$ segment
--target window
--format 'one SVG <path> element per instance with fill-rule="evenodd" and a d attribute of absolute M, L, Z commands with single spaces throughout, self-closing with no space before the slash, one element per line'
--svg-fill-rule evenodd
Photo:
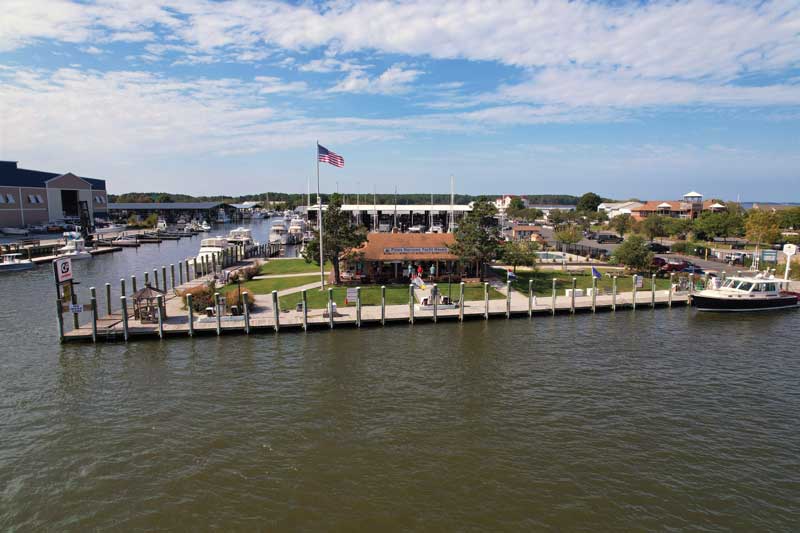
<path fill-rule="evenodd" d="M 737 288 L 740 290 L 745 291 L 749 291 L 753 287 L 753 283 L 749 282 L 742 282 Z"/>
<path fill-rule="evenodd" d="M 11 204 L 15 204 L 15 199 L 13 195 L 11 194 L 6 194 L 7 203 Z"/>
<path fill-rule="evenodd" d="M 35 196 L 39 204 L 43 204 L 44 203 L 43 198 L 40 194 L 35 195 Z"/>
<path fill-rule="evenodd" d="M 763 285 L 765 286 L 764 290 L 768 292 L 772 292 L 776 291 L 776 285 L 773 283 L 767 283 Z"/>
<path fill-rule="evenodd" d="M 6 203 L 5 196 L 2 194 L 0 194 L 0 204 L 4 204 Z"/>

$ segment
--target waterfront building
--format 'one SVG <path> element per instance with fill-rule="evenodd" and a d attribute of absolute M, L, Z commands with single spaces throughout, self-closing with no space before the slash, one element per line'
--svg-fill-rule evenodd
<path fill-rule="evenodd" d="M 694 219 L 698 217 L 701 212 L 706 211 L 716 212 L 725 210 L 727 206 L 716 200 L 703 200 L 703 195 L 695 191 L 691 191 L 683 196 L 683 199 L 678 201 L 661 201 L 657 200 L 644 202 L 641 206 L 631 209 L 631 213 L 635 219 L 641 220 L 650 216 L 659 215 L 673 218 Z"/>
<path fill-rule="evenodd" d="M 516 241 L 527 240 L 534 242 L 543 242 L 543 239 L 541 235 L 542 226 L 527 224 L 515 224 L 512 228 L 512 240 Z"/>
<path fill-rule="evenodd" d="M 451 212 L 453 221 L 456 225 L 472 208 L 471 204 L 368 204 L 343 204 L 340 210 L 350 214 L 353 225 L 363 225 L 371 231 L 390 232 L 394 227 L 401 231 L 405 231 L 413 227 L 437 230 L 447 232 L 450 228 Z M 310 222 L 316 226 L 318 210 L 318 205 L 311 205 L 299 210 L 307 214 Z M 327 206 L 323 204 L 322 211 L 326 210 Z"/>
<path fill-rule="evenodd" d="M 0 227 L 20 227 L 79 217 L 81 202 L 85 202 L 90 218 L 107 218 L 107 196 L 105 180 L 82 177 L 69 172 L 57 173 L 19 168 L 17 161 L 0 161 Z"/>
<path fill-rule="evenodd" d="M 108 212 L 114 219 L 126 219 L 133 214 L 143 219 L 154 212 L 168 222 L 175 222 L 181 217 L 188 221 L 192 219 L 201 220 L 212 222 L 218 219 L 220 208 L 231 219 L 237 210 L 233 205 L 220 202 L 168 202 L 162 203 L 154 202 L 150 203 L 144 202 L 137 203 L 108 203 Z"/>
<path fill-rule="evenodd" d="M 495 207 L 499 213 L 503 213 L 507 210 L 511 203 L 513 199 L 518 198 L 521 200 L 524 207 L 527 208 L 529 207 L 529 202 L 525 196 L 511 195 L 504 195 L 499 197 L 493 202 Z"/>
<path fill-rule="evenodd" d="M 641 207 L 645 204 L 641 202 L 635 201 L 627 201 L 623 202 L 604 202 L 598 205 L 597 212 L 605 212 L 608 218 L 611 219 L 617 216 L 624 214 L 632 215 L 633 210 Z"/>

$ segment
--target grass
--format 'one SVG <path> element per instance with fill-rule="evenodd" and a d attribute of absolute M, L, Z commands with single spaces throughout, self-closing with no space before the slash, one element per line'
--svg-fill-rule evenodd
<path fill-rule="evenodd" d="M 386 285 L 386 305 L 393 305 L 408 304 L 409 298 L 409 289 L 407 285 Z M 314 289 L 307 291 L 307 300 L 309 309 L 323 309 L 327 307 L 328 301 L 328 290 L 322 291 Z M 361 297 L 362 305 L 381 305 L 381 291 L 379 286 L 362 286 L 361 291 Z M 301 293 L 295 293 L 280 297 L 280 308 L 284 311 L 295 309 L 297 305 L 302 299 Z M 465 300 L 483 300 L 483 286 L 479 284 L 465 284 Z M 344 307 L 347 287 L 337 286 L 333 288 L 333 297 L 337 307 Z M 490 299 L 500 299 L 505 298 L 502 294 L 490 287 L 489 292 Z M 457 299 L 459 294 L 459 284 L 453 284 L 452 291 L 453 299 Z M 441 294 L 448 294 L 448 283 L 438 285 Z M 348 302 L 347 306 L 355 306 L 355 302 Z"/>
<path fill-rule="evenodd" d="M 268 261 L 261 266 L 259 273 L 261 275 L 275 275 L 288 274 L 311 273 L 319 273 L 319 266 L 314 263 L 308 263 L 302 258 L 296 259 L 281 259 Z M 329 271 L 332 267 L 331 263 L 327 262 L 324 270 Z"/>
<path fill-rule="evenodd" d="M 518 272 L 516 280 L 512 281 L 512 288 L 524 294 L 528 294 L 529 280 L 533 280 L 533 293 L 538 296 L 552 295 L 552 279 L 556 278 L 557 293 L 562 296 L 564 289 L 572 288 L 572 278 L 576 278 L 576 288 L 585 290 L 592 287 L 592 277 L 588 268 L 585 273 L 575 274 L 565 272 L 553 271 Z M 633 284 L 632 276 L 622 275 L 617 278 L 617 292 L 631 292 Z M 612 278 L 605 275 L 597 281 L 597 288 L 611 294 L 613 283 Z M 669 279 L 656 278 L 656 290 L 667 290 L 669 286 Z M 651 290 L 651 279 L 645 275 L 643 288 L 638 290 L 646 291 Z"/>
<path fill-rule="evenodd" d="M 281 290 L 308 284 L 319 280 L 319 276 L 313 274 L 306 276 L 302 276 L 282 278 L 251 280 L 241 284 L 242 291 L 246 290 L 252 294 L 269 294 L 274 290 L 280 291 Z M 225 286 L 220 292 L 237 288 L 237 284 L 233 283 Z"/>

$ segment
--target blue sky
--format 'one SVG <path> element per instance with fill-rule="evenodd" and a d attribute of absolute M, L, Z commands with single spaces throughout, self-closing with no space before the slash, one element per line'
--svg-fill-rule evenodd
<path fill-rule="evenodd" d="M 692 189 L 727 200 L 800 201 L 800 2 L 793 0 L 764 2 L 696 0 L 661 2 L 616 2 L 503 0 L 282 2 L 267 0 L 6 0 L 0 36 L 0 95 L 4 118 L 0 126 L 0 158 L 18 160 L 21 166 L 107 178 L 111 192 L 154 190 L 200 194 L 234 194 L 272 190 L 305 192 L 307 179 L 315 177 L 315 139 L 346 158 L 345 169 L 322 168 L 322 190 L 359 191 L 448 192 L 451 173 L 460 193 L 580 193 L 591 190 L 612 198 L 673 199 Z"/>

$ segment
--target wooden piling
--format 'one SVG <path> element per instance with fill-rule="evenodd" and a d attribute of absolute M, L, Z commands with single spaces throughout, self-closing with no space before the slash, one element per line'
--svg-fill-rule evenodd
<path fill-rule="evenodd" d="M 187 315 L 188 321 L 188 333 L 189 337 L 194 336 L 194 328 L 193 305 L 193 297 L 191 293 L 186 294 Z"/>
<path fill-rule="evenodd" d="M 356 287 L 356 323 L 357 327 L 361 328 L 361 286 Z"/>
<path fill-rule="evenodd" d="M 507 279 L 506 286 L 507 291 L 506 300 L 506 318 L 510 318 L 511 314 L 511 282 Z"/>
<path fill-rule="evenodd" d="M 409 321 L 412 325 L 414 322 L 414 285 L 412 282 L 409 286 Z"/>
<path fill-rule="evenodd" d="M 137 291 L 137 280 L 135 275 L 131 275 L 131 280 L 132 294 L 135 294 Z"/>
<path fill-rule="evenodd" d="M 302 304 L 303 322 L 302 324 L 303 330 L 307 331 L 308 327 L 308 310 L 307 295 L 307 291 L 305 288 L 302 292 Z"/>
<path fill-rule="evenodd" d="M 651 307 L 655 309 L 656 301 L 656 276 L 657 275 L 653 274 L 651 280 Z"/>
<path fill-rule="evenodd" d="M 144 283 L 145 287 L 149 285 L 149 274 L 148 272 L 144 272 Z"/>
<path fill-rule="evenodd" d="M 244 330 L 246 334 L 250 334 L 250 328 L 249 305 L 249 293 L 245 291 L 242 295 L 242 303 L 244 322 Z"/>
<path fill-rule="evenodd" d="M 463 322 L 464 316 L 464 297 L 465 283 L 462 281 L 459 286 L 459 321 Z"/>
<path fill-rule="evenodd" d="M 332 330 L 334 326 L 333 296 L 333 288 L 328 288 L 328 302 L 329 324 L 329 326 Z"/>
<path fill-rule="evenodd" d="M 174 291 L 176 287 L 176 283 L 175 266 L 174 264 L 170 264 L 171 283 L 171 287 L 173 291 Z"/>
<path fill-rule="evenodd" d="M 90 301 L 92 317 L 92 342 L 96 344 L 97 338 L 97 324 L 98 316 L 96 291 L 95 287 L 90 287 Z"/>
<path fill-rule="evenodd" d="M 156 289 L 160 289 L 160 282 L 157 268 L 153 268 L 153 284 Z"/>
<path fill-rule="evenodd" d="M 386 296 L 386 287 L 382 285 L 381 288 L 381 325 L 385 325 L 385 318 Z"/>
<path fill-rule="evenodd" d="M 576 293 L 577 279 L 573 276 L 572 281 L 571 303 L 570 311 L 573 315 L 575 312 L 576 307 L 575 305 Z"/>
<path fill-rule="evenodd" d="M 126 343 L 129 338 L 128 318 L 127 305 L 127 297 L 124 295 L 120 296 L 121 306 L 121 312 L 123 331 L 123 336 Z"/>
<path fill-rule="evenodd" d="M 488 282 L 484 282 L 484 319 L 488 321 L 489 315 L 489 299 Z"/>
<path fill-rule="evenodd" d="M 166 266 L 162 265 L 161 270 L 162 285 L 161 288 L 165 293 L 168 289 L 168 283 Z"/>
<path fill-rule="evenodd" d="M 57 320 L 58 334 L 59 342 L 62 343 L 64 342 L 64 331 L 63 308 L 63 301 L 59 298 L 56 299 L 57 309 Z"/>
<path fill-rule="evenodd" d="M 105 287 L 106 310 L 107 316 L 110 316 L 112 312 L 111 293 L 111 284 L 106 282 Z"/>
<path fill-rule="evenodd" d="M 552 293 L 551 310 L 551 314 L 554 315 L 556 314 L 557 290 L 556 286 L 557 284 L 557 278 L 553 278 L 552 281 Z"/>
<path fill-rule="evenodd" d="M 632 279 L 632 309 L 636 310 L 637 290 L 637 276 L 633 274 Z"/>
<path fill-rule="evenodd" d="M 126 279 L 122 278 L 120 280 L 120 295 L 126 295 L 126 287 L 125 280 Z"/>
<path fill-rule="evenodd" d="M 528 297 L 528 316 L 531 317 L 533 316 L 533 280 L 529 278 Z"/>
<path fill-rule="evenodd" d="M 179 260 L 178 265 L 179 281 L 179 285 L 183 285 L 184 283 L 184 277 L 183 262 Z"/>
<path fill-rule="evenodd" d="M 438 287 L 436 283 L 433 283 L 431 292 L 433 303 L 433 320 L 435 324 L 438 319 Z"/>
<path fill-rule="evenodd" d="M 615 311 L 616 309 L 617 283 L 617 277 L 615 274 L 612 279 L 612 310 Z"/>
<path fill-rule="evenodd" d="M 221 335 L 221 317 L 222 313 L 220 307 L 221 307 L 220 300 L 220 295 L 217 291 L 214 295 L 215 308 L 216 322 L 216 332 L 218 336 Z"/>
<path fill-rule="evenodd" d="M 668 302 L 668 307 L 672 308 L 673 290 L 673 283 L 674 273 L 670 273 L 669 281 Z"/>
<path fill-rule="evenodd" d="M 79 329 L 79 313 L 73 312 L 73 325 L 74 329 Z M 76 305 L 78 304 L 77 297 L 77 292 L 73 285 L 73 289 L 71 292 L 71 304 Z"/>
<path fill-rule="evenodd" d="M 164 300 L 163 295 L 158 294 L 157 298 L 158 314 L 157 316 L 158 320 L 158 335 L 161 340 L 164 336 L 164 330 L 163 326 L 164 324 L 163 320 L 164 304 Z"/>
<path fill-rule="evenodd" d="M 597 285 L 597 279 L 593 274 L 592 279 L 592 300 L 591 309 L 594 314 L 596 311 L 596 307 Z"/>

